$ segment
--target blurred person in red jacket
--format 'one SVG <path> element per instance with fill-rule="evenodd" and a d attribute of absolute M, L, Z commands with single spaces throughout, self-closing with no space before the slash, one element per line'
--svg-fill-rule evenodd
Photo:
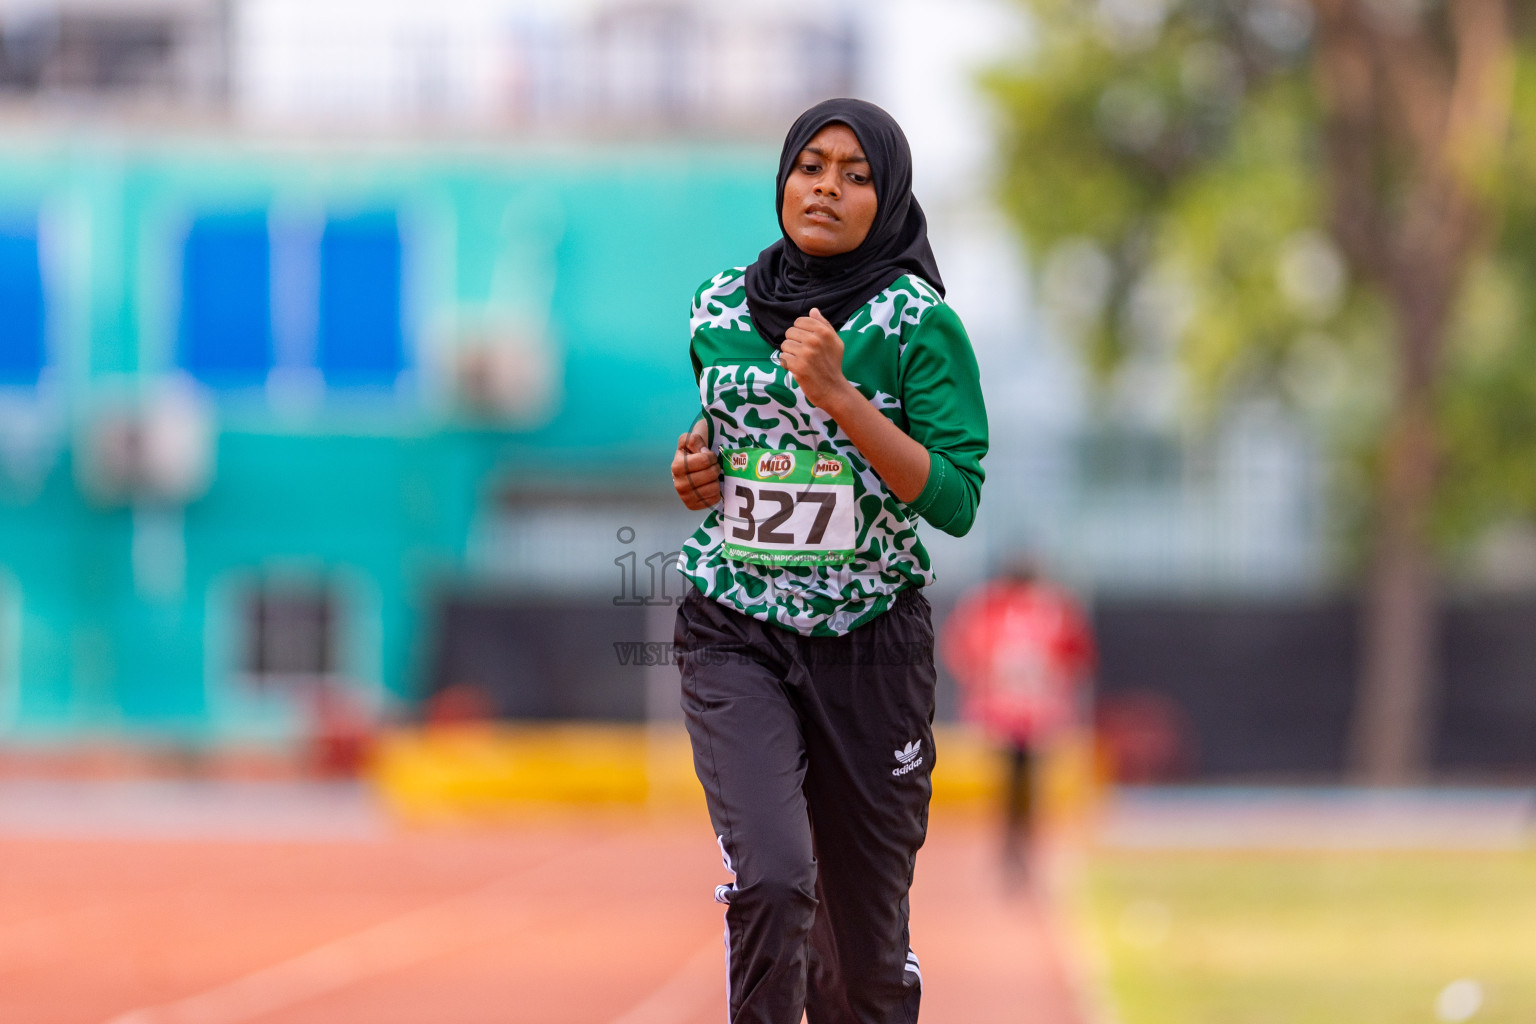
<path fill-rule="evenodd" d="M 1024 879 L 1035 811 L 1036 768 L 1040 749 L 1076 720 L 1079 690 L 1094 668 L 1095 650 L 1088 621 L 1077 603 L 1066 591 L 1040 579 L 1031 562 L 1016 557 L 1000 575 L 964 597 L 945 622 L 940 639 L 945 663 L 962 688 L 964 716 L 1005 747 L 1007 760 L 1004 821 L 1004 867 L 1011 882 Z"/>

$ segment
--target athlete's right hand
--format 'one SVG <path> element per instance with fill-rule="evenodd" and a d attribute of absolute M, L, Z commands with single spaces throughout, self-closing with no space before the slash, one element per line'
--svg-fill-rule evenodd
<path fill-rule="evenodd" d="M 671 466 L 674 487 L 685 506 L 692 510 L 703 510 L 718 504 L 721 500 L 720 477 L 717 454 L 708 447 L 706 439 L 698 433 L 690 432 L 680 436 Z"/>

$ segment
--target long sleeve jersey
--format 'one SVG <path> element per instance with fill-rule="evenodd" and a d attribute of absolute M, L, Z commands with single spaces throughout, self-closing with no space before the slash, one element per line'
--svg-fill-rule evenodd
<path fill-rule="evenodd" d="M 988 430 L 975 355 L 958 316 L 923 279 L 902 276 L 858 310 L 838 330 L 844 344 L 843 372 L 846 378 L 880 411 L 929 452 L 930 471 L 922 492 L 909 504 L 896 499 L 837 423 L 810 402 L 779 360 L 779 352 L 753 328 L 746 300 L 743 268 L 732 268 L 709 279 L 696 292 L 692 307 L 690 352 L 712 448 L 719 452 L 750 450 L 804 451 L 846 462 L 851 470 L 854 517 L 851 556 L 838 564 L 762 564 L 730 557 L 731 509 L 715 508 L 682 547 L 680 570 L 705 595 L 753 617 L 807 636 L 840 636 L 883 613 L 903 587 L 928 585 L 936 578 L 917 530 L 917 519 L 958 537 L 974 523 L 984 473 L 980 463 L 988 448 Z"/>

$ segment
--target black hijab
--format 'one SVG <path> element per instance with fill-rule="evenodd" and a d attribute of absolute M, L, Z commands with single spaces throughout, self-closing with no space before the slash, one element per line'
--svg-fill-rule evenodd
<path fill-rule="evenodd" d="M 880 107 L 862 100 L 844 98 L 822 101 L 799 116 L 786 135 L 777 176 L 775 205 L 781 228 L 784 187 L 800 153 L 820 129 L 837 122 L 852 129 L 869 159 L 878 208 L 866 239 L 853 251 L 829 257 L 808 256 L 786 235 L 766 248 L 745 272 L 748 310 L 756 330 L 777 349 L 794 320 L 816 307 L 835 326 L 840 326 L 859 308 L 901 276 L 910 273 L 922 278 L 943 296 L 945 290 L 927 237 L 925 216 L 911 191 L 912 163 L 909 143 L 897 122 Z"/>

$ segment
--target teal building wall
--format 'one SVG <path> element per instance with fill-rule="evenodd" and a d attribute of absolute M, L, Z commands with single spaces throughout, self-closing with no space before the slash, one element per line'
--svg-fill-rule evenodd
<path fill-rule="evenodd" d="M 0 736 L 47 742 L 105 735 L 199 742 L 285 737 L 295 729 L 295 706 L 241 684 L 242 602 L 263 582 L 324 578 L 343 595 L 339 673 L 377 704 L 409 705 L 421 682 L 424 617 L 438 587 L 475 585 L 470 538 L 489 505 L 522 487 L 559 493 L 600 486 L 660 499 L 669 493 L 662 464 L 697 404 L 686 352 L 688 303 L 695 285 L 719 268 L 747 261 L 777 233 L 771 205 L 773 152 L 707 145 L 509 147 L 423 144 L 356 147 L 224 139 L 109 140 L 44 137 L 0 146 L 0 220 L 39 228 L 48 362 L 37 384 L 0 388 L 0 502 Z M 199 217 L 234 213 L 267 218 L 276 254 L 332 217 L 392 213 L 401 229 L 405 371 L 392 387 L 327 386 L 303 370 L 255 387 L 193 389 L 213 423 L 211 481 L 187 500 L 101 500 L 90 493 L 86 438 L 112 403 L 153 402 L 164 382 L 179 380 L 180 264 L 189 226 Z M 436 354 L 465 324 L 487 317 L 527 325 L 555 367 L 546 404 L 511 423 L 477 420 L 456 403 Z M 274 305 L 284 286 L 274 254 Z"/>

